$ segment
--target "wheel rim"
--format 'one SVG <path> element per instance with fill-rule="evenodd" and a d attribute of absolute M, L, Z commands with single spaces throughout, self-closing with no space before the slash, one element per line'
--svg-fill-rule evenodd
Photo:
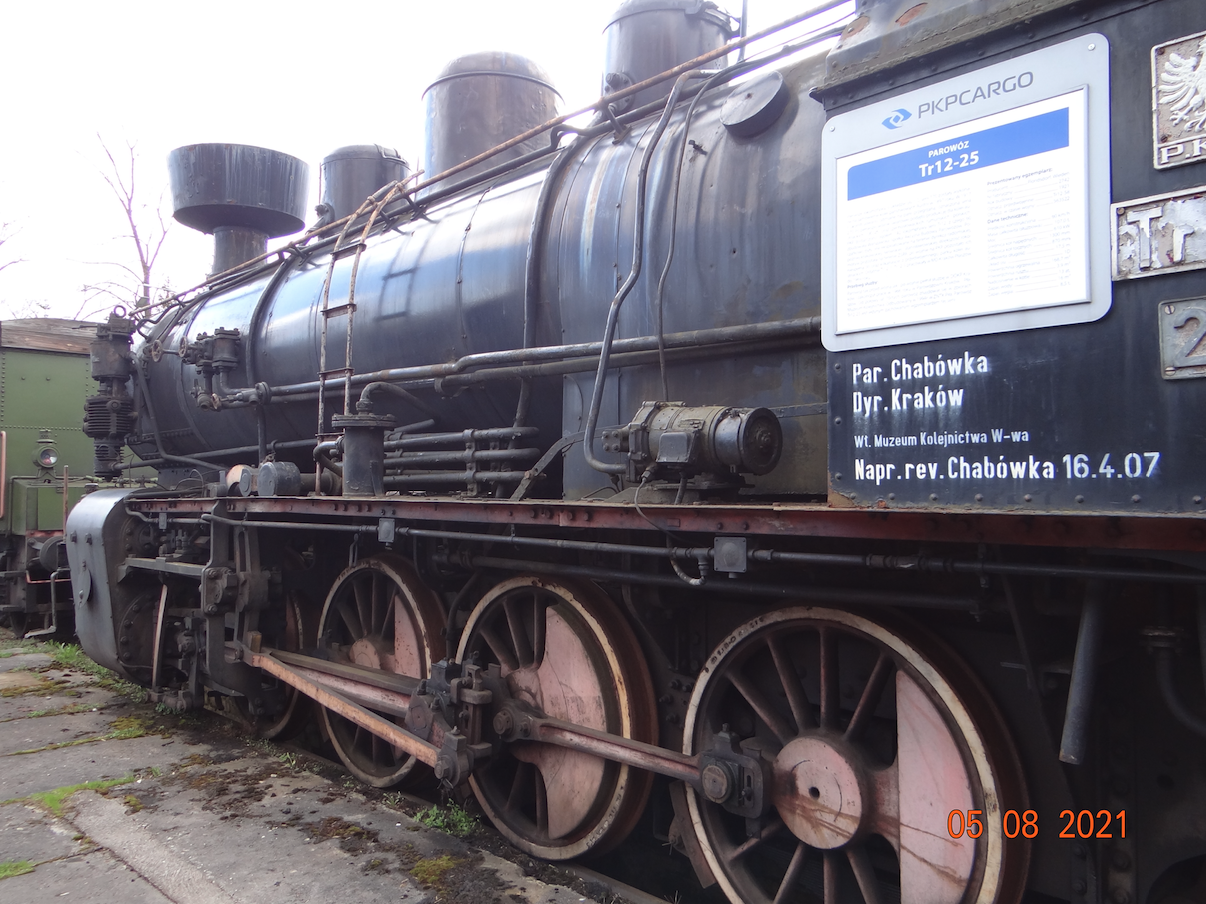
<path fill-rule="evenodd" d="M 997 710 L 966 666 L 940 642 L 906 623 L 870 620 L 838 610 L 793 607 L 748 622 L 723 641 L 702 670 L 689 706 L 684 745 L 686 754 L 710 748 L 717 733 L 726 727 L 754 754 L 771 761 L 767 813 L 754 825 L 693 792 L 687 794 L 691 820 L 709 866 L 731 901 L 743 903 L 821 900 L 828 902 L 900 900 L 902 904 L 1011 904 L 1020 898 L 1030 855 L 1027 841 L 1005 839 L 1000 830 L 1002 809 L 1026 809 L 1026 792 L 1016 753 Z M 978 839 L 948 837 L 948 813 L 981 809 L 986 830 Z"/>
<path fill-rule="evenodd" d="M 510 579 L 492 589 L 473 610 L 462 634 L 458 658 L 462 663 L 475 657 L 480 665 L 498 664 L 512 696 L 549 716 L 651 743 L 656 741 L 656 709 L 650 677 L 636 638 L 605 595 L 592 585 L 527 576 Z M 516 742 L 471 775 L 470 784 L 485 813 L 505 837 L 522 850 L 545 859 L 562 860 L 608 849 L 628 835 L 645 806 L 653 776 L 580 752 L 538 743 Z"/>
<path fill-rule="evenodd" d="M 422 583 L 411 564 L 396 556 L 381 555 L 359 561 L 344 571 L 336 581 L 324 605 L 319 628 L 320 642 L 333 660 L 419 678 L 428 677 L 432 663 L 446 656 L 442 614 L 437 598 Z M 323 708 L 323 719 L 331 742 L 343 762 L 356 777 L 374 787 L 390 789 L 414 773 L 419 762 L 370 732 Z M 398 719 L 382 713 L 382 717 L 400 723 Z"/>
<path fill-rule="evenodd" d="M 257 716 L 251 713 L 245 697 L 233 698 L 239 719 L 258 737 L 271 740 L 291 738 L 301 730 L 312 714 L 308 698 L 292 687 L 280 682 L 263 672 L 263 682 L 265 686 L 279 689 L 285 698 L 282 711 L 273 717 Z M 307 610 L 299 593 L 291 591 L 286 598 L 281 620 L 271 634 L 265 634 L 266 645 L 295 653 L 314 644 L 315 626 L 313 608 Z M 261 621 L 261 630 L 267 627 Z"/>

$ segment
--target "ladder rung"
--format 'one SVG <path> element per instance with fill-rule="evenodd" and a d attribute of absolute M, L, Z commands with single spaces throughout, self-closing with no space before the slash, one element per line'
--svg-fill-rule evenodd
<path fill-rule="evenodd" d="M 323 316 L 329 318 L 350 312 L 354 312 L 356 309 L 356 304 L 345 304 L 323 310 Z"/>

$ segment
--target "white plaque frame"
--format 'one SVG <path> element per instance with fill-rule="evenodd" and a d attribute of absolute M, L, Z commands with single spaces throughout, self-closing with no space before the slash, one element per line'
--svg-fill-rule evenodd
<path fill-rule="evenodd" d="M 1090 34 L 832 118 L 825 127 L 822 142 L 822 331 L 825 348 L 838 351 L 1093 321 L 1105 315 L 1111 304 L 1111 265 L 1109 147 L 1109 43 L 1101 34 Z"/>

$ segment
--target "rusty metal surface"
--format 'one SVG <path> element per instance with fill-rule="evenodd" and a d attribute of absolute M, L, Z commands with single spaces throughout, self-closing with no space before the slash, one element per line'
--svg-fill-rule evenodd
<path fill-rule="evenodd" d="M 297 669 L 287 666 L 266 652 L 248 654 L 246 658 L 249 664 L 262 669 L 314 699 L 323 706 L 358 726 L 387 741 L 416 759 L 428 765 L 434 765 L 439 756 L 439 748 L 421 740 L 394 724 L 387 721 L 300 673 Z"/>
<path fill-rule="evenodd" d="M 1197 517 L 1109 516 L 1066 513 L 951 512 L 881 509 L 870 511 L 831 508 L 825 505 L 779 503 L 772 505 L 641 505 L 646 516 L 669 530 L 808 537 L 965 543 L 993 543 L 1070 548 L 1125 549 L 1205 552 L 1206 548 L 1206 520 Z M 501 501 L 387 497 L 355 500 L 312 498 L 226 499 L 227 511 L 236 516 L 290 516 L 336 522 L 352 520 L 372 522 L 381 517 L 425 521 L 508 524 L 518 526 L 650 530 L 654 529 L 629 506 L 603 503 L 548 501 L 505 502 Z M 130 506 L 145 513 L 204 514 L 213 507 L 213 499 L 140 499 Z"/>
<path fill-rule="evenodd" d="M 842 86 L 967 41 L 971 41 L 995 31 L 1003 31 L 1035 17 L 1070 4 L 1073 0 L 957 0 L 940 3 L 928 2 L 909 3 L 898 0 L 863 0 L 859 4 L 859 16 L 847 27 L 835 49 L 828 56 L 826 78 L 820 90 L 827 94 Z"/>

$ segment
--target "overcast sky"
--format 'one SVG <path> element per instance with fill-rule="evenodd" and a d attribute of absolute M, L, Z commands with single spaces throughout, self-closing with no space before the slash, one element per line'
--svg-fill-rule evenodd
<path fill-rule="evenodd" d="M 171 222 L 165 157 L 172 148 L 192 143 L 225 142 L 257 145 L 286 152 L 309 162 L 314 181 L 323 156 L 343 144 L 374 143 L 395 147 L 417 165 L 423 134 L 422 92 L 448 61 L 465 53 L 499 49 L 530 57 L 550 74 L 570 110 L 586 105 L 598 96 L 603 52 L 602 29 L 620 1 L 570 0 L 444 0 L 440 2 L 265 3 L 210 0 L 203 2 L 67 2 L 6 4 L 0 44 L 0 84 L 5 85 L 4 137 L 0 144 L 0 223 L 7 224 L 0 262 L 24 260 L 0 271 L 0 316 L 104 316 L 113 299 L 86 304 L 82 286 L 121 276 L 104 262 L 136 263 L 121 210 L 101 176 L 106 163 L 99 138 L 128 166 L 127 143 L 136 149 L 139 199 L 155 207 L 162 194 L 170 231 L 156 271 L 179 291 L 201 282 L 212 259 L 212 239 Z M 770 26 L 815 3 L 811 0 L 749 0 L 751 31 Z M 740 0 L 728 4 L 739 15 Z"/>

